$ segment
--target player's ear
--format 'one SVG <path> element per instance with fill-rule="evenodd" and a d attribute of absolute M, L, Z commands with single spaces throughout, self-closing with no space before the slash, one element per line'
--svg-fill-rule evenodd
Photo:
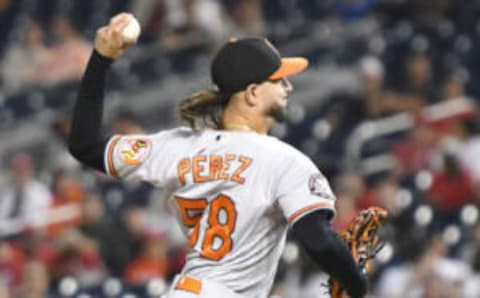
<path fill-rule="evenodd" d="M 259 85 L 257 84 L 249 84 L 245 90 L 245 98 L 248 105 L 252 106 L 256 106 L 258 103 L 258 89 Z"/>

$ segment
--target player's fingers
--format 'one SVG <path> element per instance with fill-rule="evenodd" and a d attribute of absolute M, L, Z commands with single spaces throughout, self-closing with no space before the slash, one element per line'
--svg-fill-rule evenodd
<path fill-rule="evenodd" d="M 108 27 L 102 27 L 98 29 L 96 33 L 97 38 L 102 39 L 100 40 L 105 40 L 108 36 L 109 32 L 108 34 Z"/>
<path fill-rule="evenodd" d="M 99 30 L 99 41 L 106 45 L 109 45 L 109 47 L 113 46 L 114 47 L 119 47 L 122 45 L 122 41 L 120 35 L 118 34 L 109 26 Z"/>
<path fill-rule="evenodd" d="M 114 32 L 119 33 L 121 33 L 124 28 L 129 24 L 130 20 L 131 19 L 122 19 L 115 23 L 110 26 Z"/>
<path fill-rule="evenodd" d="M 123 22 L 119 22 L 112 27 L 110 27 L 110 31 L 109 38 L 116 44 L 124 46 L 124 39 L 122 36 L 122 32 L 124 28 L 128 25 L 128 20 L 127 22 L 121 21 Z"/>

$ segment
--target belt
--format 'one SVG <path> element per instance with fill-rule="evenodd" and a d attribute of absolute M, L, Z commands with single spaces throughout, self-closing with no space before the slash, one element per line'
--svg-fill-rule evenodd
<path fill-rule="evenodd" d="M 183 276 L 175 283 L 175 288 L 178 289 L 194 293 L 195 294 L 200 294 L 202 289 L 202 281 L 188 276 Z"/>

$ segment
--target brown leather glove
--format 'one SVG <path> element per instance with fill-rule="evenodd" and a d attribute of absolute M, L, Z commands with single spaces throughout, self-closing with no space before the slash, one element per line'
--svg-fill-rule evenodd
<path fill-rule="evenodd" d="M 375 256 L 381 249 L 383 245 L 380 241 L 378 232 L 380 227 L 387 217 L 387 213 L 384 209 L 377 207 L 371 207 L 361 211 L 350 224 L 347 230 L 340 234 L 343 239 L 349 248 L 355 261 L 358 263 L 360 270 L 365 271 L 365 275 L 368 273 L 369 265 L 369 260 L 373 259 Z M 345 291 L 342 287 L 339 282 L 330 278 L 329 281 L 329 292 L 332 298 L 338 298 L 347 297 Z"/>

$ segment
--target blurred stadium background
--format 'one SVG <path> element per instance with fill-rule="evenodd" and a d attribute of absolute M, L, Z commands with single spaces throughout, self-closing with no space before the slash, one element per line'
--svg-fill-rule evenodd
<path fill-rule="evenodd" d="M 108 133 L 151 132 L 180 124 L 176 112 L 177 103 L 195 90 L 209 86 L 208 65 L 212 53 L 228 38 L 255 35 L 268 36 L 285 55 L 304 55 L 312 62 L 308 71 L 292 79 L 295 89 L 291 97 L 288 122 L 274 127 L 272 134 L 292 144 L 310 156 L 329 179 L 338 197 L 334 227 L 341 231 L 357 211 L 373 204 L 387 208 L 391 216 L 383 232 L 386 244 L 373 266 L 371 290 L 373 297 L 480 297 L 480 143 L 477 106 L 480 95 L 480 0 L 100 0 L 0 0 L 0 182 L 0 297 L 159 297 L 182 266 L 187 245 L 177 228 L 162 192 L 143 184 L 125 184 L 83 168 L 71 158 L 65 148 L 71 110 L 78 84 L 91 50 L 95 30 L 118 12 L 129 11 L 135 14 L 144 26 L 140 43 L 112 67 L 107 95 L 105 121 Z M 323 276 L 290 237 L 280 264 L 272 296 L 292 298 L 303 297 L 323 297 L 326 290 Z"/>

